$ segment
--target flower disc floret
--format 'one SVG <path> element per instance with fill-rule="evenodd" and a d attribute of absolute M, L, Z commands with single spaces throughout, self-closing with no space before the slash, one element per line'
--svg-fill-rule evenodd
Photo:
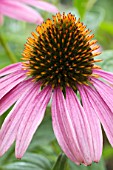
<path fill-rule="evenodd" d="M 79 21 L 81 20 L 76 20 L 75 16 L 70 13 L 66 15 L 65 13 L 61 14 L 59 13 L 54 16 L 52 20 L 49 19 L 40 26 L 37 26 L 36 31 L 38 33 L 32 32 L 33 38 L 28 38 L 23 55 L 25 61 L 23 65 L 24 69 L 28 70 L 27 75 L 33 77 L 35 81 L 41 81 L 42 86 L 50 85 L 54 88 L 60 86 L 64 91 L 66 86 L 69 86 L 76 90 L 77 83 L 81 84 L 85 84 L 89 83 L 89 78 L 92 74 L 92 69 L 95 67 L 94 62 L 95 64 L 94 56 L 98 55 L 98 52 L 94 53 L 94 51 L 100 47 L 96 45 L 94 46 L 97 40 L 91 40 L 95 35 L 89 35 L 90 31 Z M 93 44 L 93 48 L 91 47 Z"/>

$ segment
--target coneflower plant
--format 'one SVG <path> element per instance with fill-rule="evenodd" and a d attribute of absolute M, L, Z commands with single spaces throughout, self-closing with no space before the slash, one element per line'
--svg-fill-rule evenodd
<path fill-rule="evenodd" d="M 0 131 L 0 156 L 2 156 L 16 140 L 15 153 L 16 157 L 20 158 L 23 156 L 29 145 L 37 128 L 43 120 L 46 108 L 51 98 L 52 98 L 52 119 L 53 129 L 58 142 L 64 153 L 74 162 L 79 165 L 80 164 L 89 165 L 93 162 L 99 162 L 102 153 L 103 141 L 101 123 L 111 145 L 113 146 L 113 74 L 102 70 L 99 66 L 95 65 L 96 62 L 102 61 L 94 58 L 101 53 L 100 52 L 96 52 L 99 47 L 96 40 L 91 39 L 95 36 L 90 34 L 90 30 L 86 29 L 86 26 L 78 20 L 71 13 L 67 14 L 63 13 L 64 14 L 57 13 L 52 19 L 48 19 L 36 28 L 36 32 L 32 32 L 32 37 L 28 37 L 23 54 L 22 62 L 16 63 L 8 66 L 0 70 L 0 116 L 10 107 L 14 104 L 14 106 L 4 121 Z M 77 97 L 79 93 L 80 99 L 78 97 Z"/>

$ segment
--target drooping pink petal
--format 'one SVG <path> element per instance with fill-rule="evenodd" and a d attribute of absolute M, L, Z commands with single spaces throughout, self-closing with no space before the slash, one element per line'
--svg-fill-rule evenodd
<path fill-rule="evenodd" d="M 68 117 L 68 111 L 66 107 L 66 103 L 62 93 L 60 89 L 58 88 L 54 90 L 53 98 L 52 103 L 52 121 L 54 132 L 58 141 L 59 144 L 66 155 L 74 162 L 79 165 L 79 164 L 83 162 L 83 158 L 79 151 L 77 144 L 75 146 L 74 140 L 76 140 L 76 135 L 75 137 L 74 129 L 73 129 L 71 120 Z M 66 125 L 64 118 L 67 119 Z M 67 124 L 67 128 L 66 126 Z M 73 139 L 74 137 L 75 139 Z"/>
<path fill-rule="evenodd" d="M 102 132 L 100 122 L 95 111 L 92 106 L 92 104 L 91 104 L 86 92 L 86 91 L 88 87 L 87 86 L 85 91 L 84 85 L 78 85 L 78 87 L 82 101 L 83 107 L 85 111 L 90 127 L 91 131 L 92 139 L 92 147 L 93 145 L 92 151 L 93 161 L 95 162 L 99 162 L 102 152 L 103 139 L 102 138 Z"/>
<path fill-rule="evenodd" d="M 29 7 L 24 4 L 20 2 L 16 1 L 15 2 L 11 0 L 4 0 L 0 5 L 1 5 L 0 8 L 2 14 L 15 19 L 29 22 L 34 23 L 35 23 L 39 24 L 43 22 L 43 19 L 39 13 L 30 7 Z"/>
<path fill-rule="evenodd" d="M 82 162 L 86 165 L 90 165 L 91 164 L 93 160 L 92 145 L 92 138 L 89 124 L 87 115 L 85 113 L 82 106 L 81 105 L 75 93 L 72 89 L 67 87 L 66 90 L 66 105 L 68 110 L 69 116 L 70 120 L 71 118 L 72 123 L 76 136 L 76 137 L 78 144 L 81 155 L 83 155 L 84 162 Z"/>
<path fill-rule="evenodd" d="M 17 85 L 23 81 L 26 77 L 26 75 L 24 71 L 22 70 L 23 71 L 18 71 L 4 77 L 0 79 L 0 99 L 12 89 Z"/>
<path fill-rule="evenodd" d="M 29 80 L 26 80 L 21 83 L 15 87 L 4 96 L 0 101 L 0 115 L 1 115 L 10 107 L 15 103 L 27 88 L 31 82 L 31 79 L 27 79 Z"/>
<path fill-rule="evenodd" d="M 15 105 L 12 110 L 8 115 L 5 120 L 1 128 L 0 133 L 0 156 L 2 156 L 9 148 L 12 144 L 16 138 L 17 132 L 24 115 L 24 114 L 29 106 L 29 104 L 35 94 L 39 89 L 40 85 L 37 86 L 37 91 L 34 84 L 33 83 L 33 82 L 30 83 L 27 89 L 27 90 L 24 91 L 22 96 L 19 99 Z"/>
<path fill-rule="evenodd" d="M 4 68 L 0 70 L 0 77 L 5 76 L 5 75 L 10 74 L 17 71 L 22 69 L 22 64 L 20 63 L 16 63 L 14 64 L 10 64 L 12 65 L 7 66 Z"/>
<path fill-rule="evenodd" d="M 23 116 L 23 118 L 19 127 L 16 139 L 16 156 L 17 158 L 21 158 L 24 154 L 29 145 L 36 130 L 42 121 L 43 119 L 46 108 L 47 105 L 50 99 L 52 90 L 51 91 L 51 87 L 47 86 L 49 87 L 45 87 L 37 96 L 35 95 L 33 100 L 29 103 L 29 107 L 28 108 L 25 112 Z"/>
<path fill-rule="evenodd" d="M 65 153 L 70 159 L 76 163 L 83 163 L 87 165 L 91 164 L 92 163 L 92 159 L 90 154 L 91 136 L 89 126 L 82 107 L 79 103 L 71 88 L 67 88 L 66 91 L 66 102 L 65 100 L 62 93 L 60 89 L 59 88 L 54 91 L 52 106 L 52 107 L 53 126 L 55 134 L 59 143 L 59 144 Z"/>
<path fill-rule="evenodd" d="M 106 80 L 110 83 L 113 84 L 113 73 L 107 72 L 103 70 L 99 69 L 94 69 L 93 72 L 95 74 L 97 74 Z"/>
<path fill-rule="evenodd" d="M 47 2 L 42 1 L 38 0 L 29 0 L 31 1 L 25 0 L 20 0 L 18 1 L 23 2 L 30 5 L 34 6 L 38 8 L 49 12 L 56 13 L 58 12 L 58 9 L 53 5 Z"/>
<path fill-rule="evenodd" d="M 90 87 L 86 88 L 88 87 L 85 87 L 85 91 L 87 94 L 88 100 L 89 98 L 90 104 L 91 104 L 93 109 L 94 109 L 102 124 L 108 138 L 108 139 L 112 146 L 113 146 L 113 129 L 112 131 L 113 127 L 113 113 L 104 101 L 102 97 L 101 97 L 97 91 Z"/>
<path fill-rule="evenodd" d="M 107 84 L 103 82 L 98 79 L 93 78 L 91 79 L 92 81 L 94 86 L 100 95 L 109 107 L 111 110 L 112 112 L 113 110 L 113 87 L 112 87 Z"/>

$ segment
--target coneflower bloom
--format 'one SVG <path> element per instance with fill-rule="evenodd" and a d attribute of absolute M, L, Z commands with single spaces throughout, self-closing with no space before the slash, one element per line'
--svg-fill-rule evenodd
<path fill-rule="evenodd" d="M 45 2 L 41 0 L 0 0 L 0 25 L 2 25 L 3 21 L 3 16 L 7 16 L 14 19 L 30 22 L 34 23 L 39 24 L 43 22 L 43 19 L 41 15 L 34 9 L 27 5 L 30 5 L 46 11 L 54 13 L 58 12 L 58 9 L 53 5 L 47 2 Z"/>
<path fill-rule="evenodd" d="M 52 20 L 49 19 L 41 25 L 36 27 L 36 32 L 32 32 L 32 37 L 28 38 L 23 54 L 23 62 L 10 65 L 0 70 L 0 113 L 1 115 L 11 106 L 16 103 L 6 118 L 0 130 L 0 156 L 2 156 L 10 147 L 15 140 L 16 142 L 15 150 L 17 158 L 21 158 L 24 154 L 30 143 L 36 130 L 42 121 L 47 105 L 52 97 L 52 122 L 55 135 L 64 153 L 73 161 L 77 164 L 82 164 L 89 165 L 93 162 L 99 162 L 102 152 L 102 147 L 103 143 L 101 125 L 102 124 L 109 141 L 113 147 L 113 78 L 113 74 L 102 70 L 100 67 L 95 65 L 95 62 L 102 61 L 98 59 L 96 61 L 94 57 L 101 53 L 95 51 L 100 47 L 96 45 L 97 40 L 90 40 L 94 37 L 86 27 L 70 13 L 66 15 L 65 13 L 61 14 L 57 13 Z M 77 96 L 78 92 L 80 95 L 80 102 Z"/>

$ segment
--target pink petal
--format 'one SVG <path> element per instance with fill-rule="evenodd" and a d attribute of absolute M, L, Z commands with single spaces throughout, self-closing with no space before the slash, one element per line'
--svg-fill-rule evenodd
<path fill-rule="evenodd" d="M 17 158 L 21 158 L 24 154 L 30 143 L 36 130 L 42 121 L 43 119 L 46 108 L 47 105 L 50 99 L 51 95 L 51 88 L 49 87 L 45 87 L 37 96 L 35 95 L 32 100 L 33 101 L 30 101 L 28 108 L 25 112 L 22 119 L 21 123 L 19 127 L 16 139 L 16 156 Z"/>
<path fill-rule="evenodd" d="M 19 98 L 27 88 L 31 82 L 31 79 L 27 79 L 29 80 L 26 80 L 21 83 L 15 87 L 4 96 L 0 101 L 0 115 L 1 115 L 11 106 L 18 100 L 16 99 L 20 99 Z"/>
<path fill-rule="evenodd" d="M 22 69 L 22 64 L 20 63 L 14 63 L 16 64 L 12 64 L 8 66 L 7 66 L 4 68 L 0 70 L 0 77 L 3 76 L 4 76 L 11 73 L 15 72 Z"/>
<path fill-rule="evenodd" d="M 33 82 L 31 82 L 31 83 L 27 89 L 23 93 L 23 94 L 17 102 L 10 113 L 9 113 L 4 122 L 0 131 L 0 156 L 2 156 L 9 148 L 12 144 L 16 138 L 17 132 L 23 118 L 24 114 L 26 111 L 26 110 L 29 106 L 29 104 L 32 99 L 32 98 L 36 92 L 36 89 Z M 39 85 L 38 88 L 39 90 Z"/>
<path fill-rule="evenodd" d="M 113 87 L 112 87 L 97 79 L 92 78 L 91 80 L 92 80 L 94 86 L 102 98 L 109 107 L 111 110 L 112 112 L 113 108 Z"/>
<path fill-rule="evenodd" d="M 90 103 L 95 111 L 101 122 L 108 138 L 110 143 L 111 143 L 112 147 L 113 145 L 113 129 L 112 131 L 113 127 L 113 113 L 109 108 L 101 97 L 93 88 L 89 87 L 87 87 L 89 88 L 85 87 L 85 91 L 87 94 L 88 99 L 90 102 Z"/>
<path fill-rule="evenodd" d="M 113 73 L 107 72 L 103 70 L 99 69 L 94 69 L 93 72 L 95 74 L 97 74 L 106 80 L 110 83 L 113 84 Z"/>
<path fill-rule="evenodd" d="M 64 118 L 68 116 L 68 112 L 67 110 L 65 101 L 62 93 L 60 89 L 58 88 L 54 90 L 53 98 L 52 103 L 52 121 L 54 132 L 58 141 L 59 144 L 66 155 L 74 162 L 79 165 L 79 164 L 83 162 L 83 160 L 82 155 L 80 155 L 78 147 L 73 142 L 74 139 L 73 139 L 75 135 L 71 133 L 74 131 L 70 119 L 67 118 L 68 120 L 66 124 L 70 127 L 66 129 L 64 122 Z M 74 152 L 76 152 L 76 156 L 75 154 Z M 70 137 L 71 135 L 73 136 L 71 137 Z M 69 140 L 69 136 L 70 138 Z M 73 148 L 74 146 L 74 150 Z"/>
<path fill-rule="evenodd" d="M 39 1 L 35 0 L 29 0 L 31 1 L 25 0 L 18 0 L 20 1 L 30 5 L 34 6 L 38 8 L 49 12 L 56 13 L 58 12 L 58 9 L 53 5 L 47 2 L 42 1 L 38 0 Z"/>
<path fill-rule="evenodd" d="M 12 89 L 17 85 L 23 81 L 26 77 L 25 72 L 21 70 L 22 71 L 18 71 L 11 74 L 0 79 L 0 99 Z"/>
<path fill-rule="evenodd" d="M 91 164 L 93 160 L 92 149 L 92 138 L 89 124 L 87 116 L 84 111 L 83 108 L 80 103 L 75 93 L 71 88 L 67 88 L 66 91 L 66 101 L 67 107 L 70 117 L 70 118 L 72 121 L 73 126 L 75 131 L 77 140 L 79 147 L 80 153 L 83 155 L 84 161 L 83 163 L 86 165 L 90 165 Z"/>
<path fill-rule="evenodd" d="M 84 87 L 84 85 L 79 86 L 81 85 L 78 86 L 78 87 L 82 101 L 83 107 L 85 111 L 90 127 L 92 138 L 92 146 L 93 146 L 92 150 L 92 154 L 91 154 L 93 158 L 94 163 L 95 162 L 99 162 L 102 152 L 103 139 L 102 138 L 102 132 L 100 122 L 97 116 L 95 111 L 92 106 L 92 104 L 91 104 L 86 92 L 87 88 L 89 88 L 90 90 L 90 88 L 86 86 L 86 90 Z"/>
<path fill-rule="evenodd" d="M 0 9 L 2 14 L 15 19 L 25 21 L 39 24 L 43 22 L 43 19 L 40 14 L 30 7 L 27 6 L 20 2 L 16 1 L 8 0 L 4 0 L 6 1 L 2 1 L 1 5 L 0 3 L 1 7 Z"/>
<path fill-rule="evenodd" d="M 15 80 L 16 76 L 17 78 L 21 76 L 21 75 L 25 75 L 26 71 L 20 70 L 18 72 L 18 70 L 8 75 L 4 76 L 0 78 L 0 87 L 1 85 L 0 89 L 2 89 L 5 85 L 6 87 L 6 83 L 8 86 L 9 82 L 6 81 L 10 80 L 10 82 L 14 80 L 13 79 Z"/>
<path fill-rule="evenodd" d="M 60 89 L 58 87 L 54 92 L 52 106 L 52 112 L 53 126 L 55 134 L 59 143 L 59 144 L 67 156 L 73 161 L 78 164 L 83 163 L 87 165 L 91 164 L 92 163 L 92 159 L 90 155 L 90 146 L 88 146 L 92 143 L 90 141 L 91 135 L 89 130 L 89 126 L 82 107 L 80 105 L 73 91 L 69 88 L 66 89 L 66 102 L 63 95 Z M 84 141 L 84 142 L 81 141 L 85 140 Z M 84 117 L 83 115 L 84 113 Z M 87 124 L 87 128 L 86 126 Z"/>

